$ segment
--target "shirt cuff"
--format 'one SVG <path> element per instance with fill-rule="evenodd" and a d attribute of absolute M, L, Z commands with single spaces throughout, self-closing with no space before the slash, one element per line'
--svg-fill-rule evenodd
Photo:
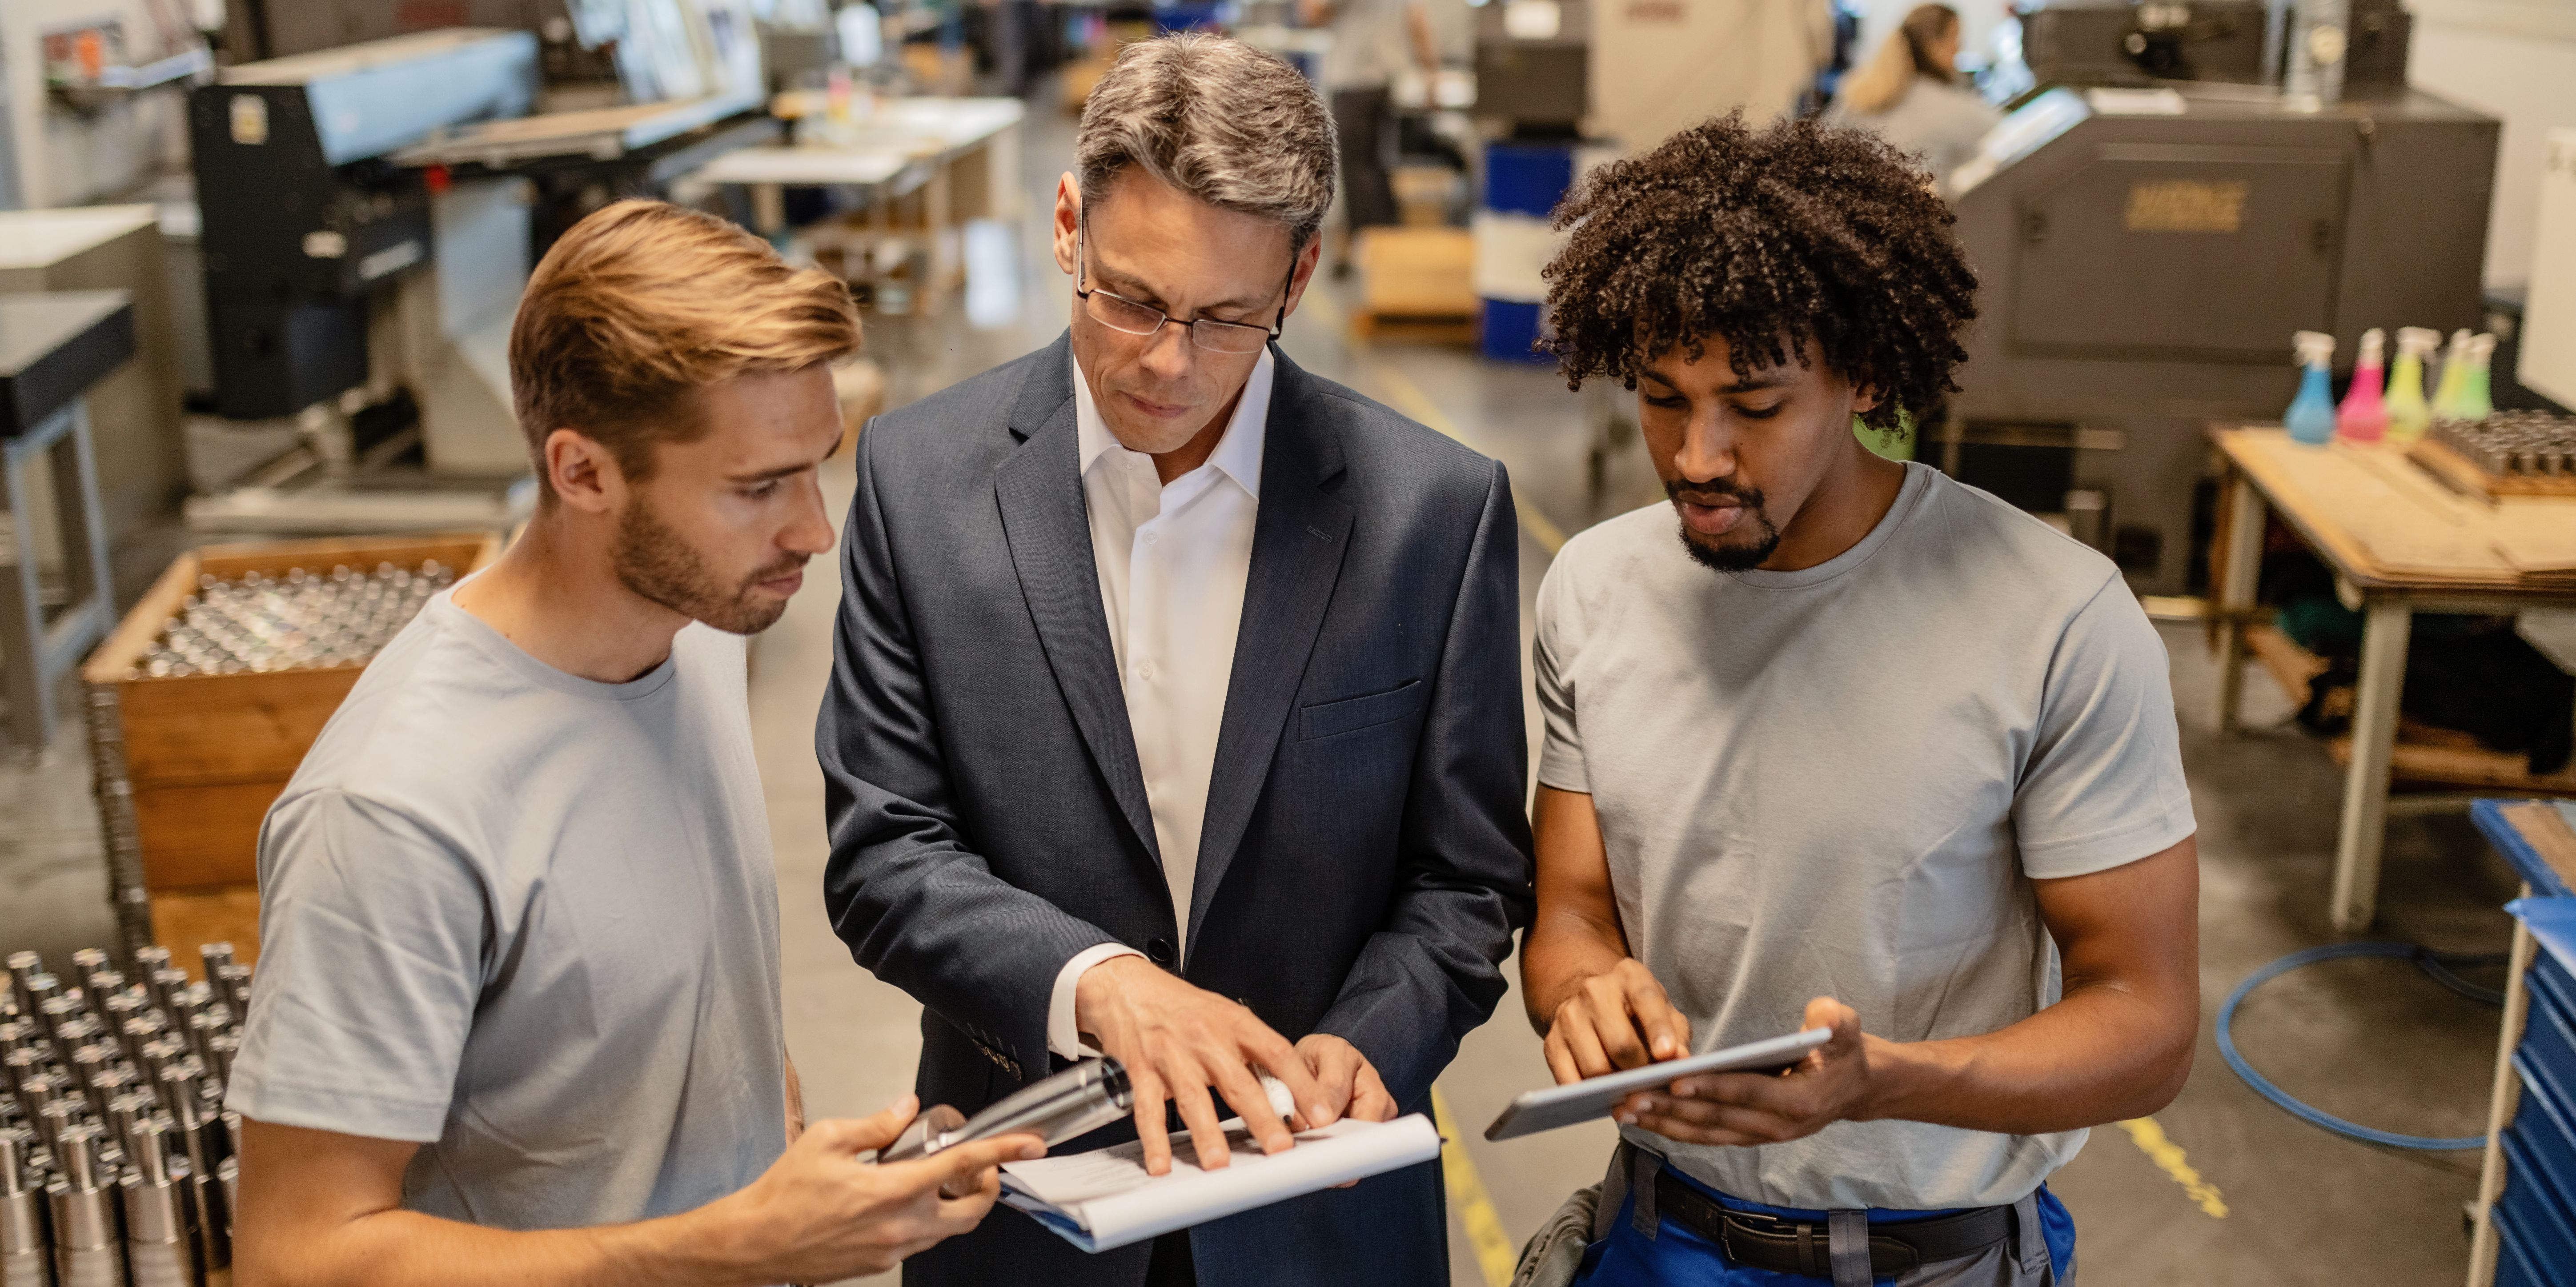
<path fill-rule="evenodd" d="M 1095 965 L 1124 956 L 1143 956 L 1140 952 L 1122 943 L 1104 942 L 1076 954 L 1062 967 L 1053 986 L 1047 1020 L 1047 1043 L 1051 1052 L 1069 1060 L 1100 1056 L 1102 1052 L 1083 1043 L 1077 1026 L 1076 997 L 1078 982 L 1082 974 Z"/>

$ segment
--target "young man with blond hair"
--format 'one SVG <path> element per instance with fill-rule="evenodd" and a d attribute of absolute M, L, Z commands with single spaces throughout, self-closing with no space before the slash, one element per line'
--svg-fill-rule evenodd
<path fill-rule="evenodd" d="M 776 893 L 745 697 L 744 636 L 776 621 L 811 558 L 833 543 L 815 472 L 841 435 L 828 364 L 858 347 L 858 320 L 837 280 L 787 266 L 760 240 L 700 213 L 642 201 L 611 205 L 569 231 L 533 274 L 510 339 L 515 404 L 543 490 L 537 515 L 497 564 L 436 598 L 369 666 L 268 816 L 259 848 L 264 959 L 228 1104 L 245 1117 L 235 1275 L 242 1287 L 725 1284 L 825 1281 L 880 1270 L 979 1221 L 996 1196 L 995 1163 L 1038 1151 L 1024 1134 L 902 1165 L 863 1166 L 856 1155 L 891 1141 L 912 1115 L 910 1097 L 871 1117 L 804 1128 L 781 1038 Z"/>

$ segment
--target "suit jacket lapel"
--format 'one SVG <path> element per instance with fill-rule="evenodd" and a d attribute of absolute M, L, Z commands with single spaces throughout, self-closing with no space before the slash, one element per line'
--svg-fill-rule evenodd
<path fill-rule="evenodd" d="M 1344 469 L 1338 432 L 1310 377 L 1274 349 L 1277 369 L 1264 449 L 1261 495 L 1238 640 L 1210 783 L 1186 941 L 1194 952 L 1205 912 L 1239 846 L 1259 797 L 1341 567 L 1353 519 L 1352 509 L 1326 488 Z"/>
<path fill-rule="evenodd" d="M 1159 864 L 1159 850 L 1104 615 L 1079 468 L 1077 416 L 1072 391 L 1073 368 L 1067 339 L 1061 337 L 1032 367 L 1009 426 L 1026 443 L 996 471 L 996 494 L 1010 553 L 1050 666 L 1094 760 L 1136 836 Z"/>

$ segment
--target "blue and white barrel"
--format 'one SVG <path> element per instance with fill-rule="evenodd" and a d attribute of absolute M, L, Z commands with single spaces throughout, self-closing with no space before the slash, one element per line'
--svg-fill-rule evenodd
<path fill-rule="evenodd" d="M 1542 332 L 1542 308 L 1546 293 L 1542 272 L 1559 244 L 1548 217 L 1570 187 L 1576 174 L 1576 145 L 1571 142 L 1493 142 L 1485 148 L 1482 199 L 1472 218 L 1475 287 L 1482 304 L 1481 350 L 1493 360 L 1542 363 L 1554 360 L 1533 350 Z"/>

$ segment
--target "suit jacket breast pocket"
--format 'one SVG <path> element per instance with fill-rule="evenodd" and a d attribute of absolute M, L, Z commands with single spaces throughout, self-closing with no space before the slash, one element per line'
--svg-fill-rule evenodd
<path fill-rule="evenodd" d="M 1359 730 L 1404 719 L 1421 707 L 1426 689 L 1424 683 L 1417 679 L 1385 692 L 1304 706 L 1300 711 L 1298 740 L 1311 740 Z"/>

